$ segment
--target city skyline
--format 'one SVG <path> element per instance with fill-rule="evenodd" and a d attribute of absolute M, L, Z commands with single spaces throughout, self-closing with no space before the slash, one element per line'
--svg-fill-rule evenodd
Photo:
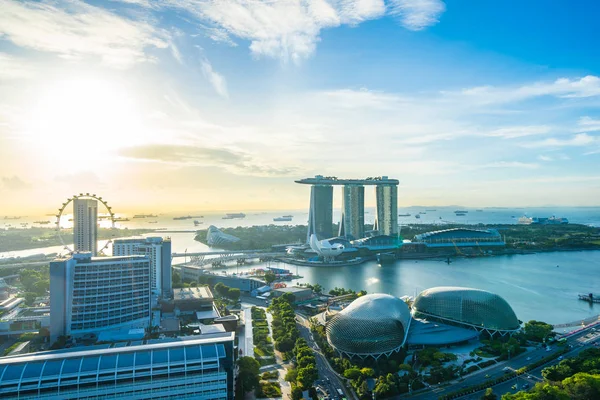
<path fill-rule="evenodd" d="M 0 196 L 4 215 L 46 214 L 73 192 L 102 192 L 122 212 L 308 209 L 307 192 L 292 181 L 309 175 L 398 177 L 398 206 L 596 206 L 600 197 L 600 59 L 595 48 L 600 29 L 592 20 L 600 9 L 598 3 L 586 0 L 576 7 L 566 2 L 508 2 L 500 3 L 387 0 L 338 1 L 294 0 L 268 3 L 231 0 L 216 2 L 117 0 L 43 2 L 0 0 Z M 364 206 L 374 207 L 376 198 L 367 192 Z"/>

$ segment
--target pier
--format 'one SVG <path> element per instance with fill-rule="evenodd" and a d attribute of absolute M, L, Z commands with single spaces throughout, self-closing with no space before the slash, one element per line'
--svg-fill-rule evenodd
<path fill-rule="evenodd" d="M 578 296 L 579 300 L 588 301 L 586 302 L 595 303 L 600 303 L 600 297 L 593 294 L 594 293 L 590 293 L 588 294 L 579 294 Z"/>

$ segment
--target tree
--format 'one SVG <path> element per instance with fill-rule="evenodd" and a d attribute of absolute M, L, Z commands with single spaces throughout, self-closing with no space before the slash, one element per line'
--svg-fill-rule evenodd
<path fill-rule="evenodd" d="M 344 371 L 344 377 L 348 379 L 355 380 L 361 377 L 362 376 L 361 371 L 360 369 L 356 368 L 351 368 Z"/>
<path fill-rule="evenodd" d="M 312 288 L 313 292 L 317 294 L 321 294 L 323 290 L 323 287 L 319 284 L 318 283 L 312 286 Z"/>
<path fill-rule="evenodd" d="M 228 293 L 229 289 L 229 287 L 225 286 L 223 283 L 219 282 L 214 286 L 215 293 L 216 292 L 219 296 L 224 297 L 226 297 Z"/>
<path fill-rule="evenodd" d="M 370 368 L 364 367 L 366 368 L 362 368 L 360 371 L 363 377 L 367 378 L 371 378 L 375 376 L 375 371 L 371 368 Z"/>
<path fill-rule="evenodd" d="M 293 304 L 296 300 L 296 298 L 294 294 L 287 292 L 289 293 L 285 293 L 280 297 L 290 304 Z"/>
<path fill-rule="evenodd" d="M 291 383 L 293 382 L 296 382 L 298 374 L 298 373 L 297 369 L 290 369 L 286 374 L 284 380 Z"/>
<path fill-rule="evenodd" d="M 541 342 L 546 338 L 554 335 L 553 330 L 553 326 L 541 321 L 531 320 L 525 324 L 524 329 L 525 335 L 527 339 L 532 341 Z"/>
<path fill-rule="evenodd" d="M 181 278 L 178 272 L 173 271 L 172 274 L 172 283 L 177 285 L 181 283 Z"/>
<path fill-rule="evenodd" d="M 600 375 L 592 375 L 585 373 L 578 373 L 570 377 L 565 379 L 562 383 L 564 390 L 570 399 L 577 400 L 600 399 Z"/>
<path fill-rule="evenodd" d="M 542 375 L 544 379 L 555 382 L 559 382 L 572 375 L 574 371 L 565 363 L 561 363 L 554 366 L 548 367 L 542 370 Z"/>
<path fill-rule="evenodd" d="M 269 271 L 265 273 L 264 277 L 263 277 L 267 285 L 271 285 L 277 278 L 275 274 L 273 272 Z"/>
<path fill-rule="evenodd" d="M 243 393 L 249 392 L 257 387 L 259 383 L 259 374 L 260 366 L 259 362 L 255 359 L 251 357 L 244 356 L 239 358 L 237 363 L 239 368 L 238 379 L 241 389 Z"/>
<path fill-rule="evenodd" d="M 313 382 L 318 378 L 318 372 L 315 365 L 309 365 L 304 368 L 299 368 L 298 371 L 297 381 L 303 390 L 307 390 L 308 388 L 312 386 Z"/>
<path fill-rule="evenodd" d="M 227 295 L 227 296 L 232 302 L 237 303 L 239 300 L 241 296 L 241 292 L 240 289 L 236 288 L 229 288 Z"/>
<path fill-rule="evenodd" d="M 498 396 L 494 393 L 492 388 L 487 388 L 483 396 L 481 396 L 480 400 L 497 400 Z"/>

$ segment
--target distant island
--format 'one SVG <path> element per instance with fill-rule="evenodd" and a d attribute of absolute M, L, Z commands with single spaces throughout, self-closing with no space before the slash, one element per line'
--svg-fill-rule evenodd
<path fill-rule="evenodd" d="M 506 243 L 506 248 L 494 253 L 503 254 L 512 252 L 578 250 L 600 250 L 600 228 L 577 224 L 531 225 L 505 224 L 477 224 L 473 225 L 465 224 L 415 224 L 402 226 L 400 236 L 406 240 L 413 240 L 416 235 L 427 232 L 456 228 L 475 229 L 496 229 L 502 236 Z M 219 247 L 229 250 L 269 249 L 275 245 L 298 243 L 306 243 L 307 225 L 285 226 L 267 225 L 260 226 L 229 228 L 222 228 L 222 232 L 238 237 L 240 241 L 234 243 L 220 244 Z M 207 244 L 207 229 L 197 231 L 195 240 Z M 372 225 L 365 225 L 365 230 L 372 229 Z M 337 232 L 337 224 L 332 231 Z"/>
<path fill-rule="evenodd" d="M 61 246 L 61 241 L 55 228 L 45 227 L 32 227 L 25 229 L 16 229 L 0 230 L 0 252 L 26 250 L 30 249 L 54 246 Z M 155 231 L 151 229 L 120 229 L 98 228 L 98 239 L 103 240 L 114 239 L 124 237 L 136 236 Z M 72 230 L 64 230 L 62 233 L 63 238 L 66 242 L 71 243 Z"/>

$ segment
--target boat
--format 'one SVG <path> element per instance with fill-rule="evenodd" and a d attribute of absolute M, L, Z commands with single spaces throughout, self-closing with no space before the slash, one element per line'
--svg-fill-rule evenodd
<path fill-rule="evenodd" d="M 477 212 L 483 212 L 483 209 L 476 209 L 478 210 L 474 210 Z"/>
<path fill-rule="evenodd" d="M 409 213 L 405 213 L 407 214 L 400 214 L 397 216 L 402 217 L 409 217 L 412 215 Z"/>
<path fill-rule="evenodd" d="M 283 217 L 279 217 L 273 218 L 273 221 L 278 222 L 288 221 L 292 221 L 292 217 L 288 216 L 281 216 Z"/>
<path fill-rule="evenodd" d="M 547 218 L 542 217 L 538 218 L 539 217 L 533 217 L 532 220 L 532 224 L 548 225 L 561 224 L 568 224 L 569 222 L 567 218 L 558 218 L 554 216 Z"/>
<path fill-rule="evenodd" d="M 6 216 L 5 215 L 4 220 L 17 220 L 22 218 L 20 216 L 8 217 L 10 216 Z"/>
<path fill-rule="evenodd" d="M 469 212 L 465 210 L 457 210 L 453 212 L 457 214 L 461 213 L 464 214 Z"/>
<path fill-rule="evenodd" d="M 293 218 L 293 215 L 283 215 L 283 217 L 286 217 Z"/>
<path fill-rule="evenodd" d="M 194 225 L 197 226 L 201 224 L 203 224 L 203 223 L 202 221 L 194 220 Z"/>
<path fill-rule="evenodd" d="M 430 209 L 425 211 L 429 212 L 434 212 L 438 210 L 435 209 Z"/>
<path fill-rule="evenodd" d="M 126 222 L 130 221 L 129 218 L 119 217 L 113 219 L 115 220 L 113 221 L 118 222 Z"/>
<path fill-rule="evenodd" d="M 518 219 L 518 224 L 525 225 L 527 225 L 532 224 L 533 220 L 534 219 L 526 216 L 523 216 Z"/>
<path fill-rule="evenodd" d="M 221 219 L 240 219 L 245 218 L 246 215 L 243 213 L 228 213 Z"/>
<path fill-rule="evenodd" d="M 467 214 L 463 213 L 456 213 L 455 216 L 464 216 Z"/>
<path fill-rule="evenodd" d="M 380 265 L 382 264 L 386 264 L 393 263 L 396 259 L 396 257 L 394 253 L 379 253 L 376 255 L 377 261 Z"/>
<path fill-rule="evenodd" d="M 419 212 L 419 214 L 426 214 L 426 212 L 421 212 L 423 211 Z"/>
<path fill-rule="evenodd" d="M 188 216 L 174 217 L 173 220 L 185 220 L 190 219 L 193 217 L 189 215 Z"/>
<path fill-rule="evenodd" d="M 159 217 L 157 215 L 149 214 L 136 214 L 138 215 L 134 215 L 133 218 L 155 218 Z"/>
<path fill-rule="evenodd" d="M 34 221 L 34 223 L 44 225 L 52 223 L 49 221 Z"/>
<path fill-rule="evenodd" d="M 420 219 L 421 218 L 420 214 L 418 214 L 414 216 L 416 217 L 414 218 Z"/>
<path fill-rule="evenodd" d="M 149 221 L 148 223 L 154 224 L 158 223 L 158 221 Z"/>

